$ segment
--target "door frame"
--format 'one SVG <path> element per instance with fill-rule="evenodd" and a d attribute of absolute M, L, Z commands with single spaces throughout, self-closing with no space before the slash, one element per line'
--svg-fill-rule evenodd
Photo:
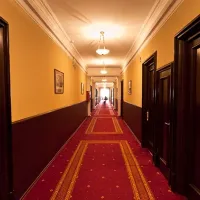
<path fill-rule="evenodd" d="M 174 176 L 175 181 L 174 190 L 182 194 L 186 194 L 188 182 L 188 178 L 186 174 L 188 173 L 189 168 L 189 164 L 188 162 L 189 158 L 188 149 L 189 151 L 188 141 L 189 137 L 187 133 L 190 128 L 191 121 L 188 117 L 186 113 L 190 113 L 190 109 L 188 103 L 188 93 L 189 87 L 188 80 L 190 80 L 188 70 L 189 62 L 188 64 L 186 58 L 187 56 L 185 50 L 186 45 L 186 41 L 193 39 L 198 36 L 199 36 L 200 32 L 200 15 L 199 15 L 187 25 L 175 36 L 174 43 L 174 53 L 175 51 L 174 60 L 174 78 L 175 88 L 174 92 L 175 102 L 175 108 L 174 113 L 176 118 L 175 119 L 176 124 L 175 125 L 175 129 L 176 139 L 175 143 L 176 147 L 176 154 L 173 161 L 175 164 L 176 172 Z"/>
<path fill-rule="evenodd" d="M 154 70 L 153 68 L 154 74 L 154 107 L 155 109 L 156 97 L 156 77 L 157 59 L 157 51 L 156 51 L 148 58 L 143 62 L 142 67 L 142 141 L 141 143 L 143 148 L 147 148 L 148 147 L 147 143 L 146 128 L 146 121 L 147 103 L 147 94 L 146 96 L 147 90 L 147 68 L 149 65 L 149 63 L 154 63 Z M 153 130 L 154 128 L 153 133 L 154 143 L 152 151 L 153 157 L 153 161 L 156 166 L 158 165 L 158 158 L 156 146 L 155 135 L 155 126 L 154 113 L 153 116 Z"/>
<path fill-rule="evenodd" d="M 0 199 L 5 199 L 5 200 L 14 198 L 13 197 L 13 171 L 12 166 L 13 168 L 12 161 L 12 135 L 11 112 L 11 108 L 10 85 L 10 70 L 9 47 L 9 26 L 7 22 L 2 18 L 0 16 L 0 26 L 2 30 L 3 28 L 3 49 L 0 49 L 0 62 L 2 62 L 2 66 L 0 63 L 0 100 L 3 104 L 0 104 L 0 114 L 1 112 L 0 123 L 0 163 L 4 163 L 0 165 L 0 169 L 2 173 L 0 176 Z"/>

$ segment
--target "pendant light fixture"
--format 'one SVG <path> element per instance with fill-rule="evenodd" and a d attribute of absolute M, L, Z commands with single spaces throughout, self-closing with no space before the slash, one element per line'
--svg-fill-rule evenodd
<path fill-rule="evenodd" d="M 103 60 L 103 65 L 104 65 L 103 69 L 99 72 L 102 74 L 107 74 L 107 72 L 105 68 L 105 64 Z"/>
<path fill-rule="evenodd" d="M 96 51 L 97 54 L 101 55 L 105 55 L 109 53 L 111 51 L 107 49 L 106 50 L 104 37 L 104 33 L 102 30 L 100 33 L 100 38 L 98 48 Z"/>
<path fill-rule="evenodd" d="M 102 82 L 106 82 L 108 80 L 104 77 L 102 80 Z"/>

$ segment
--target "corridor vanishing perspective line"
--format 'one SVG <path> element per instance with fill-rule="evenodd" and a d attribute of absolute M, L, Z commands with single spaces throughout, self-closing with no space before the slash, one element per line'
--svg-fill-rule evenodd
<path fill-rule="evenodd" d="M 124 200 L 152 200 L 156 199 L 165 200 L 181 200 L 181 197 L 171 192 L 164 177 L 156 167 L 152 163 L 151 155 L 146 149 L 142 149 L 140 145 L 136 140 L 132 133 L 121 118 L 117 117 L 117 113 L 113 109 L 108 101 L 105 105 L 100 103 L 94 112 L 92 117 L 87 118 L 73 136 L 63 147 L 59 153 L 25 194 L 22 199 L 31 200 L 49 200 L 96 200 L 100 199 L 117 200 L 119 199 Z"/>

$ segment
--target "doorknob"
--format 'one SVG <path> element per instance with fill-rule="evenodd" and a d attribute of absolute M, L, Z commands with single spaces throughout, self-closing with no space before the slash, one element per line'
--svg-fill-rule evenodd
<path fill-rule="evenodd" d="M 149 121 L 149 111 L 147 111 L 146 114 L 146 120 Z"/>
<path fill-rule="evenodd" d="M 168 122 L 165 122 L 165 125 L 170 126 L 170 122 L 166 123 Z"/>

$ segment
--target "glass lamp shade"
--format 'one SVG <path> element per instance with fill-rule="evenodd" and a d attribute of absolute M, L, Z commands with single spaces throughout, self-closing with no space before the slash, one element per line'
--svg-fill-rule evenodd
<path fill-rule="evenodd" d="M 107 49 L 102 48 L 104 49 L 100 49 L 100 48 L 96 50 L 96 53 L 100 55 L 105 55 L 109 53 L 111 51 Z"/>
<path fill-rule="evenodd" d="M 107 74 L 107 71 L 105 70 L 101 70 L 100 73 L 103 74 Z"/>

